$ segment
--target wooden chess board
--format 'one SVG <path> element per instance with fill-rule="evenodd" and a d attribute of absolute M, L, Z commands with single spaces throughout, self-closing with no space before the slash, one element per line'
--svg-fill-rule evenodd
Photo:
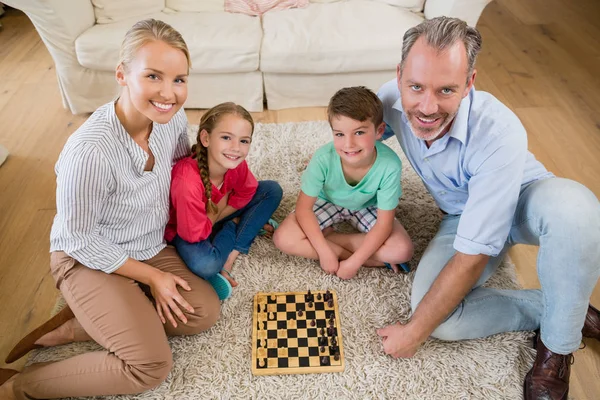
<path fill-rule="evenodd" d="M 336 292 L 330 291 L 303 292 L 257 293 L 254 298 L 252 341 L 252 374 L 259 375 L 299 374 L 308 373 L 341 372 L 345 368 L 341 326 Z M 329 293 L 331 300 L 326 302 L 326 293 Z"/>

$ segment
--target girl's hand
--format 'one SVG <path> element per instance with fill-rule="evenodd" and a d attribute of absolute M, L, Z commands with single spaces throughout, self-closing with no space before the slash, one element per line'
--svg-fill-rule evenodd
<path fill-rule="evenodd" d="M 173 312 L 185 325 L 187 323 L 187 319 L 180 306 L 192 314 L 194 309 L 181 295 L 177 289 L 177 284 L 187 291 L 192 289 L 185 280 L 169 272 L 158 271 L 150 279 L 149 285 L 153 296 L 155 300 L 157 312 L 163 324 L 165 324 L 167 318 L 176 329 L 177 323 L 173 316 Z"/>

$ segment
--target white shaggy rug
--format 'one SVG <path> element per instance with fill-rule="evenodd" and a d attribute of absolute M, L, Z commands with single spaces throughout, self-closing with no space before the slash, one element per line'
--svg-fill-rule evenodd
<path fill-rule="evenodd" d="M 277 250 L 271 241 L 261 237 L 256 240 L 249 254 L 238 258 L 233 271 L 240 284 L 223 304 L 221 318 L 213 328 L 202 334 L 171 339 L 175 365 L 167 380 L 154 390 L 135 396 L 111 396 L 110 399 L 344 399 L 516 399 L 522 398 L 523 377 L 532 365 L 535 353 L 531 348 L 531 332 L 508 333 L 482 339 L 459 342 L 427 341 L 413 359 L 393 359 L 384 354 L 376 329 L 397 321 L 407 321 L 410 311 L 410 292 L 414 273 L 397 275 L 383 269 L 362 269 L 356 278 L 346 282 L 322 273 L 317 262 L 284 255 Z M 252 298 L 258 291 L 290 291 L 328 288 L 337 290 L 347 369 L 342 373 L 254 377 L 251 373 Z M 315 122 L 257 125 L 248 161 L 258 179 L 270 179 L 279 181 L 284 191 L 284 199 L 273 217 L 280 221 L 293 209 L 300 184 L 300 176 L 315 149 L 332 139 L 328 122 Z M 410 266 L 414 269 L 428 242 L 435 233 L 442 215 L 405 158 L 401 155 L 404 164 L 403 193 L 396 215 L 404 225 L 415 243 L 416 252 Z M 30 361 L 35 362 L 53 360 L 99 348 L 95 343 L 80 343 L 35 352 Z M 488 284 L 505 288 L 517 288 L 514 267 L 506 262 Z M 385 142 L 400 154 L 400 149 L 394 137 Z"/>

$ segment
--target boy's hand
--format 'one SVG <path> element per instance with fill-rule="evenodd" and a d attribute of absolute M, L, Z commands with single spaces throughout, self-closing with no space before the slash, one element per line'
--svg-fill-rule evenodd
<path fill-rule="evenodd" d="M 339 263 L 339 268 L 337 272 L 337 276 L 342 279 L 350 279 L 354 277 L 357 273 L 361 266 L 361 264 L 357 265 L 350 258 Z"/>
<path fill-rule="evenodd" d="M 328 274 L 336 274 L 339 268 L 340 264 L 338 258 L 333 251 L 329 250 L 324 255 L 319 254 L 319 260 L 321 268 Z"/>

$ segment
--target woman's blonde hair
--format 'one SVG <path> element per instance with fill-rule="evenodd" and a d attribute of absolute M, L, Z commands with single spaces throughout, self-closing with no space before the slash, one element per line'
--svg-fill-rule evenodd
<path fill-rule="evenodd" d="M 233 114 L 239 116 L 250 123 L 251 127 L 251 135 L 254 130 L 254 122 L 250 113 L 243 107 L 232 102 L 226 102 L 218 105 L 208 110 L 201 118 L 198 131 L 196 143 L 192 147 L 192 157 L 197 160 L 198 166 L 203 184 L 205 188 L 205 194 L 207 197 L 207 208 L 208 212 L 216 212 L 218 209 L 212 200 L 212 184 L 210 180 L 208 162 L 208 149 L 202 144 L 201 137 L 202 130 L 206 130 L 210 134 L 218 123 L 224 116 Z"/>
<path fill-rule="evenodd" d="M 125 70 L 135 57 L 138 50 L 146 44 L 155 41 L 161 41 L 176 49 L 180 50 L 185 54 L 188 64 L 188 70 L 191 66 L 191 61 L 188 47 L 181 34 L 171 26 L 163 21 L 152 19 L 148 19 L 137 22 L 126 34 L 121 46 L 118 65 L 122 65 Z"/>

